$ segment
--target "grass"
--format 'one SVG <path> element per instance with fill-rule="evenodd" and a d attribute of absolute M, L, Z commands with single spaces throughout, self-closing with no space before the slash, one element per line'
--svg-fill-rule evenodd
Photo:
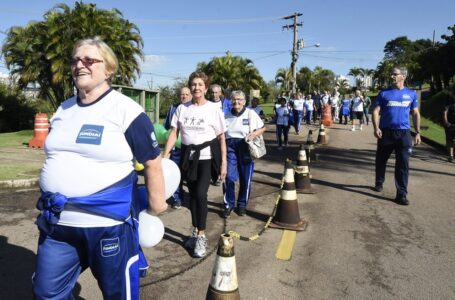
<path fill-rule="evenodd" d="M 40 171 L 42 163 L 32 164 L 26 163 L 18 165 L 10 165 L 0 164 L 1 171 L 0 174 L 0 181 L 7 180 L 26 179 L 35 178 L 39 176 Z"/>
<path fill-rule="evenodd" d="M 0 136 L 0 147 L 7 147 L 22 146 L 25 142 L 25 144 L 29 142 L 29 141 L 33 136 L 33 130 L 23 130 L 23 131 L 8 133 L 1 133 Z"/>
<path fill-rule="evenodd" d="M 430 120 L 423 117 L 421 117 L 421 134 L 422 136 L 442 145 L 445 145 L 445 132 L 443 127 L 438 124 L 435 123 Z"/>

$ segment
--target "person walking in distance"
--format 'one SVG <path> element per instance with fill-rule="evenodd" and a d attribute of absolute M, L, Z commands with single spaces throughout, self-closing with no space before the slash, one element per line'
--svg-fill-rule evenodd
<path fill-rule="evenodd" d="M 443 113 L 443 122 L 445 129 L 446 141 L 446 145 L 448 153 L 448 161 L 453 162 L 454 156 L 454 152 L 455 130 L 455 87 L 454 87 L 450 96 L 444 108 Z"/>
<path fill-rule="evenodd" d="M 409 158 L 412 152 L 412 138 L 410 130 L 409 115 L 411 113 L 414 127 L 416 132 L 415 139 L 415 145 L 421 144 L 420 129 L 420 114 L 418 108 L 417 96 L 416 92 L 404 86 L 407 73 L 406 67 L 395 67 L 392 72 L 392 87 L 381 91 L 378 95 L 374 104 L 372 117 L 374 129 L 374 135 L 378 140 L 375 164 L 375 190 L 379 192 L 382 191 L 385 178 L 386 164 L 392 152 L 395 151 L 396 160 L 395 165 L 395 178 L 396 194 L 395 203 L 402 205 L 408 205 L 407 190 L 409 174 Z"/>
<path fill-rule="evenodd" d="M 359 130 L 362 130 L 364 109 L 364 100 L 359 90 L 357 90 L 354 97 L 353 97 L 351 101 L 352 113 L 352 126 L 351 131 L 355 131 L 355 125 L 358 121 L 359 125 Z"/>
<path fill-rule="evenodd" d="M 169 110 L 166 116 L 164 127 L 167 131 L 171 129 L 171 122 L 172 118 L 176 111 L 178 106 L 181 104 L 191 101 L 192 98 L 190 89 L 187 87 L 183 87 L 180 91 L 180 101 L 172 105 Z M 179 187 L 171 197 L 171 202 L 172 208 L 177 209 L 181 208 L 184 192 L 182 186 L 182 182 L 180 182 Z M 174 147 L 170 154 L 170 159 L 175 162 L 180 167 L 181 153 L 180 148 Z"/>

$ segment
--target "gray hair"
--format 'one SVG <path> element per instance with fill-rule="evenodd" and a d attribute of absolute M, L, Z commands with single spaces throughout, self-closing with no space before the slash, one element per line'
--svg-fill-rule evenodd
<path fill-rule="evenodd" d="M 400 70 L 400 74 L 406 77 L 407 77 L 408 73 L 408 69 L 406 67 L 402 66 L 395 66 L 394 69 L 396 69 Z"/>
<path fill-rule="evenodd" d="M 218 84 L 213 84 L 209 87 L 212 89 L 215 88 L 219 88 L 221 92 L 222 90 L 222 89 L 220 85 Z"/>
<path fill-rule="evenodd" d="M 241 97 L 243 100 L 247 100 L 246 99 L 244 92 L 240 90 L 235 90 L 231 92 L 230 98 L 232 99 L 236 97 L 237 96 Z"/>

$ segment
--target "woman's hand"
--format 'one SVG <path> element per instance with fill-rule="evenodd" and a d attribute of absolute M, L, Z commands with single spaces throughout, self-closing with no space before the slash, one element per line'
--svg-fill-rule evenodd
<path fill-rule="evenodd" d="M 223 183 L 225 179 L 227 174 L 227 162 L 224 160 L 222 160 L 221 165 L 220 175 L 220 179 Z"/>

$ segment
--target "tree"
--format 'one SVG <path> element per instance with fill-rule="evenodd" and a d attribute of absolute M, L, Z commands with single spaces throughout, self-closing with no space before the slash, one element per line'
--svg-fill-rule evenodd
<path fill-rule="evenodd" d="M 209 63 L 203 62 L 198 63 L 197 68 L 207 74 L 212 84 L 218 84 L 225 89 L 234 90 L 242 90 L 247 96 L 251 89 L 256 89 L 265 90 L 266 85 L 261 75 L 251 60 L 240 56 L 234 56 L 228 51 L 224 57 L 214 57 Z"/>
<path fill-rule="evenodd" d="M 280 85 L 281 92 L 282 91 L 288 91 L 291 89 L 292 81 L 292 70 L 289 68 L 279 68 L 275 76 L 275 83 L 279 85 Z"/>
<path fill-rule="evenodd" d="M 8 30 L 7 37 L 2 49 L 6 63 L 12 74 L 17 74 L 19 78 L 18 83 L 22 89 L 32 82 L 36 82 L 40 85 L 42 98 L 50 102 L 56 109 L 60 102 L 73 95 L 74 91 L 74 86 L 71 76 L 69 61 L 75 41 L 85 38 L 100 36 L 113 50 L 119 59 L 119 73 L 112 81 L 116 84 L 128 85 L 135 81 L 136 77 L 139 73 L 139 60 L 143 58 L 143 41 L 136 25 L 122 18 L 121 12 L 115 9 L 109 10 L 97 9 L 95 4 L 85 4 L 77 1 L 73 10 L 65 4 L 59 4 L 44 14 L 44 20 L 40 22 L 31 22 L 23 27 L 13 27 Z"/>

